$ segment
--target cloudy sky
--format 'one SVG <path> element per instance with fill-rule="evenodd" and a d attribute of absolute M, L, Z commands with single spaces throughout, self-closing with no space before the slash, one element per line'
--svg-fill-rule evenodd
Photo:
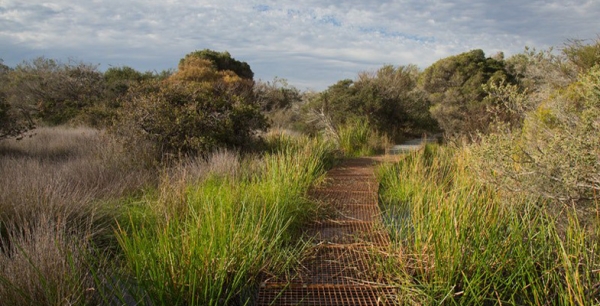
<path fill-rule="evenodd" d="M 525 45 L 541 49 L 561 45 L 569 38 L 596 39 L 600 33 L 600 0 L 395 0 L 294 0 L 262 1 L 149 0 L 0 0 L 0 58 L 9 66 L 40 56 L 64 60 L 71 58 L 88 63 L 99 64 L 102 70 L 112 66 L 129 66 L 142 71 L 175 68 L 180 58 L 193 51 L 207 48 L 219 51 L 229 51 L 233 57 L 251 64 L 256 79 L 271 80 L 276 76 L 287 79 L 289 83 L 301 89 L 321 90 L 341 79 L 354 78 L 358 72 L 374 70 L 385 64 L 401 65 L 414 64 L 424 68 L 439 59 L 473 49 L 482 49 L 490 56 L 502 50 L 507 56 L 524 51 Z"/>

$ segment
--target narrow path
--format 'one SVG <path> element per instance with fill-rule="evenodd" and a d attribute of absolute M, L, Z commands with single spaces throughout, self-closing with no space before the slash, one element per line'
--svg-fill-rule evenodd
<path fill-rule="evenodd" d="M 374 173 L 375 160 L 367 158 L 349 159 L 327 173 L 327 183 L 310 193 L 313 198 L 331 206 L 333 211 L 330 217 L 313 224 L 308 232 L 315 237 L 315 246 L 313 254 L 302 265 L 302 271 L 288 279 L 270 279 L 262 283 L 258 294 L 257 305 L 365 305 L 390 305 L 394 299 L 394 289 L 383 283 L 375 265 L 375 253 L 379 247 L 389 244 L 389 238 L 382 225 L 381 213 L 378 204 L 378 185 Z"/>

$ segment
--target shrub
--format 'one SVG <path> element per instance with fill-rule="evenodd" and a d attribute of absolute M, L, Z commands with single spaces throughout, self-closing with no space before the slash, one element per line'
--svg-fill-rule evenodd
<path fill-rule="evenodd" d="M 245 99 L 230 92 L 225 92 L 212 88 L 204 89 L 188 83 L 148 82 L 134 88 L 131 92 L 121 111 L 117 124 L 113 128 L 113 132 L 125 138 L 128 145 L 153 152 L 153 157 L 159 159 L 167 155 L 175 156 L 186 155 L 206 154 L 220 147 L 237 148 L 247 147 L 253 140 L 254 132 L 266 128 L 266 122 L 256 105 Z"/>
<path fill-rule="evenodd" d="M 34 127 L 34 123 L 28 111 L 16 105 L 9 100 L 9 87 L 7 86 L 10 79 L 11 68 L 3 64 L 0 58 L 0 140 L 11 137 L 21 137 L 26 132 Z"/>
<path fill-rule="evenodd" d="M 334 126 L 340 127 L 346 123 L 361 120 L 365 121 L 378 132 L 384 134 L 398 141 L 407 136 L 419 136 L 423 133 L 437 131 L 437 124 L 431 117 L 429 113 L 429 103 L 424 93 L 417 88 L 417 80 L 419 72 L 416 66 L 405 66 L 395 67 L 387 65 L 372 73 L 366 72 L 360 73 L 356 81 L 348 80 L 343 80 L 331 86 L 325 91 L 311 99 L 309 106 L 318 110 L 329 117 Z"/>
<path fill-rule="evenodd" d="M 204 58 L 203 52 L 196 52 L 187 55 L 180 63 L 178 71 L 163 81 L 151 80 L 130 88 L 129 93 L 123 100 L 123 105 L 112 131 L 123 138 L 133 150 L 147 152 L 149 158 L 160 160 L 166 156 L 176 157 L 186 155 L 208 154 L 218 148 L 246 148 L 253 142 L 255 132 L 266 129 L 267 123 L 261 112 L 252 92 L 253 81 L 239 76 L 232 70 L 219 70 L 221 65 Z M 228 58 L 228 54 L 217 58 L 230 64 L 224 65 L 225 69 L 231 65 L 239 68 L 246 66 L 232 59 L 224 61 L 223 57 Z"/>
<path fill-rule="evenodd" d="M 181 67 L 186 65 L 186 62 L 195 60 L 196 59 L 202 59 L 211 63 L 212 68 L 216 71 L 230 71 L 242 79 L 252 80 L 254 75 L 248 63 L 239 61 L 234 58 L 232 58 L 229 52 L 219 52 L 207 49 L 196 51 L 186 55 L 182 60 L 181 58 L 179 65 L 181 71 Z"/>
<path fill-rule="evenodd" d="M 474 147 L 474 152 L 479 160 L 476 164 L 481 177 L 506 190 L 517 191 L 521 193 L 542 196 L 555 203 L 576 204 L 584 217 L 587 206 L 598 200 L 597 196 L 600 186 L 600 141 L 598 137 L 600 130 L 600 67 L 597 67 L 580 76 L 579 80 L 563 90 L 558 91 L 548 100 L 541 104 L 527 115 L 523 127 L 519 130 L 507 130 L 484 137 L 481 144 Z"/>
<path fill-rule="evenodd" d="M 490 121 L 490 116 L 486 111 L 489 100 L 485 101 L 486 93 L 482 85 L 498 82 L 505 80 L 510 83 L 514 78 L 507 72 L 503 59 L 487 58 L 482 50 L 474 50 L 472 51 L 442 59 L 428 67 L 419 77 L 419 86 L 428 93 L 428 97 L 432 104 L 431 113 L 445 133 L 452 135 L 470 135 L 480 131 L 487 131 Z"/>
<path fill-rule="evenodd" d="M 102 75 L 98 70 L 96 66 L 83 63 L 71 62 L 64 64 L 54 60 L 41 57 L 28 62 L 23 62 L 10 72 L 7 88 L 7 101 L 14 106 L 25 112 L 30 116 L 34 116 L 49 124 L 61 124 L 73 119 L 85 108 L 93 105 L 103 98 L 105 85 Z"/>

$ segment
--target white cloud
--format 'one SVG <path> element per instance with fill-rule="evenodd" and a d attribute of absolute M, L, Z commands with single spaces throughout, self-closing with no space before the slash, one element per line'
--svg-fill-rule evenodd
<path fill-rule="evenodd" d="M 292 1 L 288 0 L 216 1 L 142 1 L 112 0 L 75 2 L 70 0 L 31 0 L 26 4 L 13 0 L 0 0 L 0 57 L 10 66 L 36 55 L 65 58 L 74 56 L 82 60 L 107 65 L 129 65 L 141 70 L 174 68 L 181 56 L 198 49 L 228 50 L 233 56 L 250 64 L 257 78 L 268 79 L 279 76 L 300 87 L 324 88 L 343 78 L 353 78 L 359 71 L 376 69 L 383 64 L 403 65 L 412 63 L 425 67 L 440 58 L 477 48 L 483 49 L 490 55 L 501 50 L 508 55 L 520 52 L 527 45 L 543 48 L 561 44 L 568 38 L 595 38 L 597 19 L 600 12 L 600 1 L 593 0 L 479 1 L 456 0 L 451 2 L 438 0 L 370 1 L 355 0 L 343 1 L 321 0 Z"/>

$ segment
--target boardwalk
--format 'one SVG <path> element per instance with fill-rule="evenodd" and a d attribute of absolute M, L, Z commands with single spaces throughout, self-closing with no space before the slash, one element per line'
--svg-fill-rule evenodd
<path fill-rule="evenodd" d="M 269 279 L 262 283 L 256 305 L 392 305 L 395 293 L 391 287 L 383 283 L 375 265 L 376 256 L 373 255 L 379 247 L 389 244 L 389 238 L 382 225 L 381 215 L 377 202 L 378 185 L 373 172 L 374 160 L 366 158 L 350 159 L 329 172 L 326 184 L 311 192 L 311 196 L 316 200 L 325 202 L 333 207 L 333 213 L 328 219 L 317 222 L 309 229 L 309 233 L 315 237 L 315 246 L 313 254 L 303 263 L 301 271 L 290 279 Z"/>

